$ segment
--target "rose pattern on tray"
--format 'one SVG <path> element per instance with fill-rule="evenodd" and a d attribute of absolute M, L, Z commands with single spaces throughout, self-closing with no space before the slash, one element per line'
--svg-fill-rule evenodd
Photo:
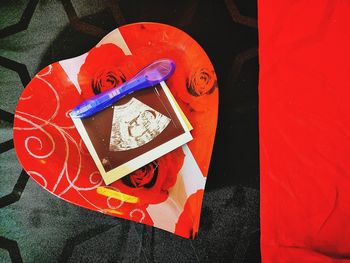
<path fill-rule="evenodd" d="M 78 81 L 84 98 L 88 98 L 121 84 L 135 75 L 138 71 L 137 60 L 129 58 L 132 56 L 125 56 L 121 48 L 113 44 L 104 44 L 103 47 L 96 47 L 90 50 L 87 57 L 78 74 Z"/>
<path fill-rule="evenodd" d="M 179 148 L 165 155 L 146 166 L 119 180 L 114 185 L 122 192 L 139 198 L 141 204 L 156 204 L 165 201 L 168 197 L 168 191 L 176 182 L 178 173 L 183 165 L 185 155 L 184 154 L 181 148 Z M 150 181 L 145 184 L 149 179 Z"/>
<path fill-rule="evenodd" d="M 207 68 L 197 68 L 191 73 L 189 77 L 186 81 L 186 87 L 189 93 L 194 96 L 198 97 L 206 94 L 208 95 L 212 93 L 215 89 L 217 86 L 217 82 L 215 78 L 214 77 L 214 71 L 210 72 Z"/>
<path fill-rule="evenodd" d="M 125 26 L 110 33 L 94 48 L 85 55 L 62 62 L 53 63 L 39 72 L 31 81 L 22 94 L 16 109 L 14 127 L 14 136 L 15 150 L 22 165 L 29 175 L 42 187 L 62 199 L 85 208 L 161 228 L 187 238 L 197 234 L 204 189 L 215 133 L 218 105 L 218 94 L 216 76 L 209 59 L 199 45 L 183 32 L 173 27 L 154 23 L 144 23 Z M 83 100 L 128 80 L 144 66 L 162 57 L 169 57 L 176 62 L 177 68 L 167 83 L 175 98 L 194 128 L 192 133 L 194 140 L 188 143 L 188 147 L 181 147 L 169 153 L 110 185 L 106 186 L 69 116 L 69 111 Z M 169 216 L 166 220 L 159 214 L 165 210 Z M 126 55 L 125 47 L 126 43 L 133 55 Z M 68 63 L 70 68 L 74 67 L 78 70 L 67 70 Z"/>

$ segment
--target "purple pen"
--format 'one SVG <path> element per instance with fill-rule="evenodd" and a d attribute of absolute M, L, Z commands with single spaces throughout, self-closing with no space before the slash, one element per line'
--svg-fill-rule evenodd
<path fill-rule="evenodd" d="M 75 118 L 85 118 L 90 116 L 104 109 L 120 99 L 125 96 L 131 93 L 141 89 L 156 85 L 163 81 L 167 79 L 171 76 L 175 69 L 175 62 L 169 59 L 161 59 L 154 62 L 143 69 L 131 79 L 125 82 L 119 86 L 108 90 L 103 92 L 84 101 L 73 109 L 70 115 Z"/>

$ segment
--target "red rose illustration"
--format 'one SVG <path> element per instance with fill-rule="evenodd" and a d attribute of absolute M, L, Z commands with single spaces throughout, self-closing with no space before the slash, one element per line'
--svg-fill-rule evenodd
<path fill-rule="evenodd" d="M 124 183 L 131 187 L 138 188 L 142 187 L 149 188 L 153 186 L 157 177 L 158 171 L 158 163 L 159 162 L 155 161 L 139 169 L 128 176 L 127 176 L 122 179 Z"/>
<path fill-rule="evenodd" d="M 187 200 L 183 211 L 179 217 L 178 221 L 175 228 L 175 233 L 181 236 L 194 239 L 198 232 L 199 227 L 200 215 L 204 191 L 203 189 L 199 189 L 196 193 L 192 194 Z"/>
<path fill-rule="evenodd" d="M 184 154 L 181 147 L 180 147 L 149 164 L 143 167 L 129 175 L 113 183 L 111 186 L 118 188 L 122 192 L 129 195 L 135 196 L 139 198 L 139 205 L 162 203 L 168 196 L 168 189 L 174 185 L 176 181 L 178 173 L 183 165 L 184 159 Z"/>
<path fill-rule="evenodd" d="M 201 58 L 195 57 L 193 60 L 195 64 L 188 65 L 189 62 L 177 57 L 176 65 L 181 65 L 176 68 L 173 76 L 166 81 L 170 87 L 177 87 L 177 89 L 171 89 L 175 97 L 183 102 L 188 107 L 190 111 L 203 112 L 211 108 L 216 102 L 215 100 L 216 96 L 212 96 L 217 87 L 217 79 L 213 68 L 210 62 L 207 58 Z M 185 78 L 182 76 L 188 76 Z"/>
<path fill-rule="evenodd" d="M 120 69 L 116 68 L 105 68 L 96 72 L 92 79 L 91 86 L 94 93 L 95 94 L 102 93 L 100 92 L 117 86 L 126 81 L 126 77 L 125 76 Z"/>
<path fill-rule="evenodd" d="M 214 70 L 209 70 L 209 69 L 205 67 L 203 68 L 197 68 L 193 70 L 189 77 L 186 81 L 186 87 L 189 93 L 194 96 L 201 96 L 205 94 L 211 94 L 217 86 L 217 82 L 214 74 Z"/>
<path fill-rule="evenodd" d="M 135 59 L 131 60 L 131 56 L 126 56 L 120 48 L 113 44 L 106 44 L 93 48 L 89 53 L 84 63 L 81 67 L 78 76 L 78 81 L 82 91 L 82 95 L 84 98 L 88 98 L 111 88 L 113 88 L 121 84 L 135 75 L 138 71 Z"/>

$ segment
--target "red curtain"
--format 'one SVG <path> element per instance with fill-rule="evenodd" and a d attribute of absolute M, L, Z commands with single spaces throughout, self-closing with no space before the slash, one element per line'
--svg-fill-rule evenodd
<path fill-rule="evenodd" d="M 261 240 L 262 262 L 350 262 L 350 50 L 350 1 L 322 0 L 315 1 L 285 0 L 264 0 L 258 2 L 260 71 L 259 92 L 260 156 L 261 174 Z"/>

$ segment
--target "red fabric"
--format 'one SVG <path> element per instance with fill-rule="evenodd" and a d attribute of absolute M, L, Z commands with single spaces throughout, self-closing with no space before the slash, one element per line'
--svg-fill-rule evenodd
<path fill-rule="evenodd" d="M 261 240 L 262 262 L 350 262 L 350 50 L 350 1 L 327 1 L 265 0 L 259 2 L 259 45 L 260 67 L 259 104 L 261 187 Z"/>

